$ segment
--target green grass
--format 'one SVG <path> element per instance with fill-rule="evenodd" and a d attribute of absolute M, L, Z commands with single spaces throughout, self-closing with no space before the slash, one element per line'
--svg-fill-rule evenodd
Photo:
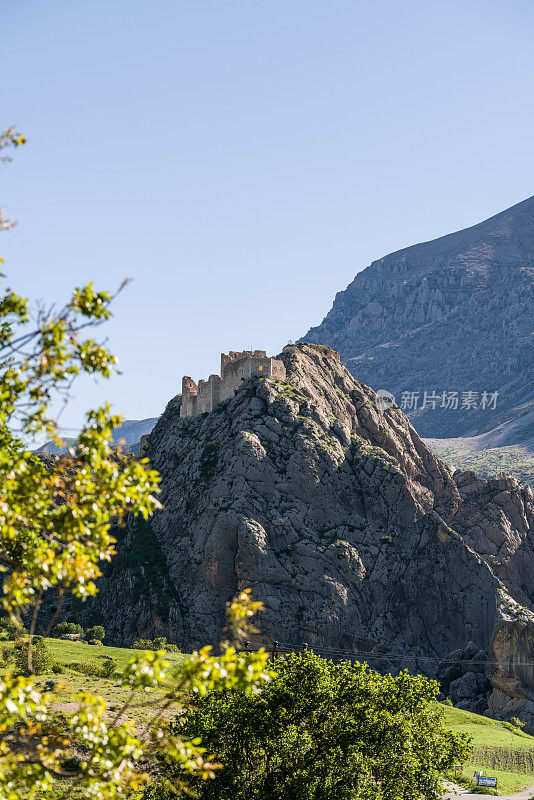
<path fill-rule="evenodd" d="M 500 476 L 501 471 L 514 477 L 522 483 L 529 485 L 534 489 L 534 455 L 525 452 L 523 448 L 512 446 L 505 446 L 470 452 L 451 446 L 436 447 L 435 451 L 442 460 L 461 470 L 471 470 L 482 477 L 491 478 Z"/>
<path fill-rule="evenodd" d="M 49 638 L 45 642 L 52 653 L 55 660 L 61 663 L 95 661 L 102 663 L 103 659 L 98 656 L 108 656 L 114 659 L 117 663 L 118 671 L 122 670 L 133 656 L 139 654 L 140 650 L 99 645 L 90 645 L 84 642 L 70 642 L 72 641 Z M 173 666 L 178 664 L 185 657 L 181 654 L 169 653 L 165 657 Z"/>
<path fill-rule="evenodd" d="M 139 655 L 140 651 L 135 649 L 92 645 L 82 642 L 75 642 L 50 638 L 45 641 L 56 662 L 65 665 L 65 671 L 59 675 L 49 673 L 37 676 L 36 683 L 41 690 L 50 679 L 56 683 L 54 690 L 54 707 L 59 711 L 70 713 L 76 708 L 76 694 L 89 691 L 102 697 L 106 701 L 107 709 L 104 716 L 109 722 L 130 698 L 130 687 L 122 686 L 118 678 L 106 678 L 83 675 L 70 670 L 67 664 L 75 662 L 90 662 L 105 663 L 99 656 L 109 656 L 116 661 L 118 670 L 122 671 L 132 656 Z M 155 711 L 153 704 L 165 695 L 165 689 L 146 692 L 138 692 L 121 721 L 131 719 L 138 731 L 142 731 L 147 720 Z M 67 790 L 71 800 L 83 800 L 87 795 L 84 789 L 58 779 L 46 796 L 41 794 L 37 800 L 59 800 L 64 797 Z M 178 665 L 183 659 L 185 655 L 173 653 L 166 655 L 166 660 L 170 662 L 171 668 Z M 172 716 L 172 712 L 164 716 Z"/>
<path fill-rule="evenodd" d="M 471 759 L 464 768 L 464 773 L 471 777 L 475 770 L 483 770 L 486 775 L 498 777 L 498 787 L 501 792 L 514 792 L 534 783 L 534 738 L 513 727 L 508 723 L 499 721 L 448 706 L 443 706 L 445 725 L 455 732 L 462 732 L 471 736 L 474 750 Z"/>
<path fill-rule="evenodd" d="M 74 710 L 77 693 L 88 691 L 103 697 L 108 707 L 107 717 L 112 716 L 126 701 L 130 693 L 129 688 L 121 685 L 119 677 L 106 678 L 99 676 L 84 675 L 69 668 L 69 663 L 92 662 L 103 664 L 105 660 L 98 656 L 109 656 L 116 661 L 118 671 L 121 672 L 132 656 L 139 655 L 140 651 L 133 649 L 93 645 L 50 638 L 45 641 L 56 662 L 64 665 L 64 671 L 58 675 L 49 673 L 37 676 L 36 684 L 41 690 L 47 681 L 52 681 L 56 684 L 54 690 L 54 705 L 58 710 L 69 711 Z M 166 689 L 164 685 L 161 690 L 153 690 L 149 692 L 139 692 L 127 714 L 135 723 L 141 725 L 145 722 L 150 704 L 165 694 Z M 184 654 L 166 654 L 166 659 L 170 664 L 170 670 L 183 660 Z"/>

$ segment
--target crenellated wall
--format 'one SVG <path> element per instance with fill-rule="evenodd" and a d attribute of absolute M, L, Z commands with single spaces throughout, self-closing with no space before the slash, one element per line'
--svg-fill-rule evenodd
<path fill-rule="evenodd" d="M 243 382 L 252 377 L 266 377 L 281 380 L 285 380 L 286 372 L 283 363 L 274 358 L 270 358 L 265 355 L 260 355 L 248 356 L 228 362 L 227 362 L 223 370 L 221 385 L 221 401 L 231 398 L 240 387 Z"/>
<path fill-rule="evenodd" d="M 182 397 L 180 413 L 180 417 L 193 417 L 212 410 L 220 402 L 232 397 L 244 381 L 252 377 L 266 377 L 277 380 L 285 380 L 286 374 L 285 366 L 282 361 L 267 356 L 265 351 L 231 351 L 227 354 L 221 353 L 221 377 L 212 373 L 207 381 L 200 380 L 198 385 L 188 376 L 184 376 L 182 380 Z"/>

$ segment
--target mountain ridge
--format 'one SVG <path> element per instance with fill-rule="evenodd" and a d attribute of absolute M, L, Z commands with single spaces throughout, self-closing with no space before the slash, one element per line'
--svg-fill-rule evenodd
<path fill-rule="evenodd" d="M 141 437 L 150 433 L 159 418 L 155 417 L 138 420 L 124 420 L 118 427 L 113 430 L 112 437 L 113 445 L 117 447 L 120 445 L 126 452 L 138 453 Z M 33 452 L 37 454 L 42 455 L 56 455 L 68 453 L 70 448 L 76 444 L 76 438 L 72 437 L 60 437 L 61 444 L 59 445 L 52 441 L 47 442 Z"/>
<path fill-rule="evenodd" d="M 532 319 L 534 300 L 534 196 L 476 225 L 394 252 L 375 261 L 357 275 L 344 291 L 337 293 L 332 307 L 320 325 L 312 328 L 301 340 L 329 345 L 338 350 L 355 377 L 374 387 L 391 391 L 400 401 L 404 393 L 419 393 L 419 409 L 406 409 L 421 435 L 429 437 L 476 436 L 524 414 L 520 407 L 531 403 L 534 411 L 534 341 Z M 460 403 L 464 392 L 472 391 L 478 394 L 498 392 L 499 398 L 494 409 L 472 409 L 466 414 L 451 414 L 450 409 L 420 409 L 425 393 L 457 392 Z M 516 426 L 514 443 L 523 443 L 520 427 Z"/>

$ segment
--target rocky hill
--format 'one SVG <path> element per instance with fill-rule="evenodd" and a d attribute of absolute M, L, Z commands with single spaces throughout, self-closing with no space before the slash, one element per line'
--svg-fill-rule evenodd
<path fill-rule="evenodd" d="M 334 346 L 355 376 L 377 389 L 390 390 L 400 403 L 404 392 L 419 393 L 417 408 L 405 406 L 420 435 L 431 437 L 476 436 L 499 426 L 506 444 L 532 444 L 534 433 L 534 196 L 475 226 L 435 240 L 409 247 L 379 259 L 357 274 L 346 290 L 337 294 L 331 310 L 319 326 L 310 330 L 303 340 Z M 441 408 L 441 400 L 421 408 L 425 393 L 458 392 L 459 408 Z M 499 392 L 495 407 L 481 408 L 483 392 Z M 461 408 L 464 392 L 477 392 L 477 407 Z"/>
<path fill-rule="evenodd" d="M 285 382 L 256 377 L 244 382 L 234 397 L 196 418 L 179 418 L 179 398 L 171 400 L 143 448 L 162 476 L 164 509 L 148 523 L 134 519 L 119 535 L 118 553 L 101 580 L 100 593 L 87 613 L 104 621 L 109 639 L 128 644 L 137 636 L 164 635 L 184 648 L 220 641 L 226 601 L 241 588 L 251 587 L 256 598 L 264 602 L 258 642 L 300 647 L 305 642 L 323 651 L 367 659 L 378 668 L 395 671 L 403 667 L 439 676 L 458 704 L 483 711 L 492 703 L 496 713 L 509 714 L 507 684 L 514 685 L 514 712 L 534 723 L 533 637 L 532 609 L 534 601 L 533 494 L 513 479 L 478 480 L 472 472 L 454 473 L 427 448 L 398 407 L 378 412 L 372 390 L 356 380 L 328 346 L 288 345 L 280 356 L 288 374 Z"/>

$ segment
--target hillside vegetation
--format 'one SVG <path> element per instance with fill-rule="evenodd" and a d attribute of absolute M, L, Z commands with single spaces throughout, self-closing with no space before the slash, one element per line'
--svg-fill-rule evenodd
<path fill-rule="evenodd" d="M 470 470 L 485 478 L 499 477 L 502 472 L 515 478 L 525 485 L 529 485 L 534 489 L 534 454 L 519 446 L 503 446 L 471 451 L 467 446 L 462 444 L 460 438 L 451 440 L 427 440 L 427 443 L 441 459 L 457 469 L 464 470 Z"/>
<path fill-rule="evenodd" d="M 499 791 L 514 792 L 534 783 L 534 738 L 509 723 L 498 721 L 449 706 L 443 705 L 445 724 L 454 732 L 466 733 L 472 738 L 473 754 L 463 771 L 465 776 L 470 778 L 475 770 L 482 770 L 485 774 L 498 777 Z"/>
<path fill-rule="evenodd" d="M 56 664 L 55 674 L 47 673 L 36 677 L 36 685 L 42 689 L 46 685 L 49 689 L 53 687 L 55 694 L 55 706 L 57 710 L 67 712 L 72 710 L 76 703 L 76 695 L 80 692 L 89 690 L 102 696 L 108 705 L 108 717 L 118 711 L 126 701 L 130 693 L 130 687 L 121 685 L 118 675 L 132 657 L 139 654 L 140 650 L 99 645 L 90 645 L 84 642 L 77 642 L 48 638 L 45 643 L 51 653 Z M 157 697 L 166 693 L 164 688 L 158 692 L 154 691 L 147 692 L 139 690 L 133 709 L 129 709 L 128 714 L 137 724 L 146 721 L 147 708 L 153 704 Z M 117 674 L 103 675 L 84 674 L 81 670 L 103 665 L 111 661 L 115 663 Z M 169 653 L 165 655 L 171 669 L 179 665 L 184 658 L 181 654 Z"/>
<path fill-rule="evenodd" d="M 449 706 L 442 705 L 446 727 L 455 732 L 467 733 L 473 740 L 473 756 L 463 770 L 465 776 L 470 778 L 475 769 L 498 777 L 500 790 L 515 791 L 534 782 L 534 738 L 505 722 L 501 722 Z M 74 706 L 76 693 L 89 689 L 103 696 L 111 713 L 117 713 L 129 694 L 129 689 L 120 685 L 116 678 L 81 674 L 71 665 L 101 663 L 112 658 L 115 662 L 119 671 L 125 666 L 130 658 L 139 652 L 134 649 L 104 646 L 47 638 L 46 643 L 56 661 L 64 667 L 60 674 L 38 676 L 37 682 L 42 688 L 51 678 L 56 684 L 58 710 L 68 711 Z M 138 725 L 144 721 L 148 708 L 155 700 L 155 694 L 139 692 L 139 696 L 129 714 Z M 172 667 L 178 665 L 185 657 L 181 654 L 170 653 L 166 656 Z"/>

